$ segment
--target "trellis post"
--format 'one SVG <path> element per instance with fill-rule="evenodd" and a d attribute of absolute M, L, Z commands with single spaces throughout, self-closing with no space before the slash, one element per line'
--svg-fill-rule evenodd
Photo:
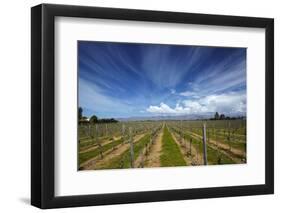
<path fill-rule="evenodd" d="M 192 138 L 190 138 L 190 156 L 192 156 Z"/>
<path fill-rule="evenodd" d="M 129 127 L 129 136 L 130 140 L 129 138 L 130 142 L 130 156 L 131 164 L 131 168 L 134 168 L 134 149 L 133 144 L 132 131 L 132 127 Z"/>
<path fill-rule="evenodd" d="M 229 121 L 228 123 L 228 137 L 229 149 L 231 152 L 231 125 Z"/>
<path fill-rule="evenodd" d="M 123 145 L 125 142 L 125 126 L 126 125 L 122 124 L 122 139 Z"/>
<path fill-rule="evenodd" d="M 208 164 L 207 159 L 207 146 L 206 142 L 207 144 L 206 135 L 206 123 L 204 123 L 203 126 L 203 155 L 204 165 L 207 165 Z"/>
<path fill-rule="evenodd" d="M 180 129 L 181 133 L 180 131 L 181 139 L 180 143 L 182 144 L 184 140 L 183 137 L 183 124 L 181 119 L 181 131 Z"/>
<path fill-rule="evenodd" d="M 98 140 L 98 126 L 99 125 L 95 124 L 95 130 L 96 128 L 95 134 L 95 138 L 97 142 Z"/>

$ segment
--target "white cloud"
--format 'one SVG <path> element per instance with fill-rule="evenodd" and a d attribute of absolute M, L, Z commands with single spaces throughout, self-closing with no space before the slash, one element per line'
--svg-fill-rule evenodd
<path fill-rule="evenodd" d="M 181 92 L 180 95 L 188 97 L 193 96 L 197 95 L 196 94 L 195 92 L 189 91 L 184 91 L 186 92 Z"/>
<path fill-rule="evenodd" d="M 155 113 L 176 113 L 176 111 L 175 110 L 171 108 L 167 105 L 165 103 L 161 102 L 160 105 L 161 106 L 151 106 L 148 108 L 147 109 L 148 112 Z"/>
<path fill-rule="evenodd" d="M 225 113 L 230 113 L 245 112 L 246 110 L 246 95 L 243 91 L 243 93 L 238 93 L 230 92 L 232 93 L 216 95 L 211 95 L 200 99 L 200 104 L 203 105 L 208 106 L 208 110 L 213 111 L 217 111 Z"/>
<path fill-rule="evenodd" d="M 205 96 L 205 97 L 194 100 L 184 100 L 180 102 L 173 108 L 166 104 L 161 102 L 159 106 L 154 106 L 152 105 L 147 108 L 146 111 L 151 113 L 160 114 L 204 114 L 210 112 L 214 112 L 218 111 L 220 113 L 230 114 L 241 113 L 246 113 L 246 94 L 243 92 L 232 92 L 230 93 L 222 94 Z"/>

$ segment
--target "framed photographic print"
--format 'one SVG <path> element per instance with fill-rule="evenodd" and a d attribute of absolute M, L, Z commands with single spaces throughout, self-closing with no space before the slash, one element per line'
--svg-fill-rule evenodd
<path fill-rule="evenodd" d="M 31 204 L 41 208 L 52 208 L 97 205 L 146 202 L 249 195 L 270 194 L 274 192 L 274 22 L 271 18 L 245 17 L 107 8 L 42 4 L 31 8 L 31 58 L 32 86 L 31 195 Z"/>

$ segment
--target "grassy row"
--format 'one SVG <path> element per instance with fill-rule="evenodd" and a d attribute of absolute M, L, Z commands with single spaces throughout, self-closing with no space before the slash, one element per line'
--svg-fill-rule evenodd
<path fill-rule="evenodd" d="M 114 158 L 109 162 L 100 168 L 98 169 L 110 169 L 125 168 L 129 168 L 131 167 L 130 163 L 131 161 L 130 152 L 130 148 L 128 148 L 125 152 L 118 156 Z M 138 142 L 134 143 L 134 159 L 137 159 L 141 152 L 144 148 L 150 141 L 150 134 L 147 134 L 141 138 Z"/>
<path fill-rule="evenodd" d="M 90 139 L 86 142 L 81 143 L 81 142 L 80 140 L 79 147 L 79 151 L 83 151 L 81 150 L 86 149 L 92 146 L 92 145 L 96 145 L 97 144 L 95 139 Z"/>
<path fill-rule="evenodd" d="M 238 140 L 240 141 L 234 139 L 232 135 L 230 143 L 231 147 L 238 149 L 245 152 L 246 150 L 246 143 L 245 139 L 244 141 Z M 216 135 L 211 132 L 213 131 L 210 131 L 209 134 L 206 135 L 209 136 L 211 140 L 217 141 L 215 140 L 217 140 L 221 143 L 227 145 L 229 145 L 229 141 L 228 143 L 227 138 L 222 135 Z M 191 131 L 199 135 L 201 135 L 202 134 L 202 130 L 196 129 L 198 130 L 194 129 Z M 233 141 L 234 140 L 236 141 Z"/>
<path fill-rule="evenodd" d="M 219 139 L 224 141 L 226 140 L 229 133 L 227 127 L 225 130 L 225 134 L 223 130 L 224 129 L 217 129 L 214 131 L 213 132 L 212 128 L 207 128 L 207 132 L 209 132 L 210 137 L 215 137 L 215 136 Z M 232 130 L 230 130 L 231 132 L 230 134 L 232 142 L 245 143 L 246 141 L 246 136 L 244 135 L 237 135 L 236 133 L 232 133 Z M 202 134 L 202 128 L 196 128 L 192 129 L 192 131 L 198 134 Z"/>
<path fill-rule="evenodd" d="M 167 127 L 165 125 L 164 130 L 164 132 L 162 140 L 162 152 L 160 158 L 161 165 L 162 167 L 181 166 L 185 166 L 186 164 L 186 163 L 182 155 L 178 146 L 174 140 Z"/>
<path fill-rule="evenodd" d="M 239 139 L 235 138 L 232 136 L 229 138 L 231 139 L 230 142 L 231 147 L 233 147 L 242 151 L 246 151 L 246 143 L 245 139 Z M 217 135 L 213 134 L 210 132 L 209 136 L 211 140 L 216 140 L 216 139 L 222 143 L 227 144 L 229 145 L 229 141 L 228 143 L 227 138 L 222 135 Z"/>
<path fill-rule="evenodd" d="M 81 151 L 89 148 L 94 145 L 97 145 L 97 142 L 95 138 L 91 138 L 89 139 L 85 140 L 87 141 L 81 141 L 80 139 L 79 147 L 79 151 Z M 101 143 L 106 141 L 106 140 L 110 141 L 114 141 L 114 138 L 111 138 L 108 137 L 104 138 L 99 138 L 99 140 Z"/>
<path fill-rule="evenodd" d="M 100 154 L 100 150 L 97 146 L 97 148 L 90 151 L 89 152 L 79 153 L 79 163 L 80 165 L 88 160 L 97 156 Z M 123 141 L 120 139 L 118 140 L 116 140 L 112 142 L 102 146 L 101 150 L 103 151 L 101 152 L 105 152 L 110 149 L 121 143 Z"/>
<path fill-rule="evenodd" d="M 233 164 L 235 163 L 231 158 L 215 149 L 214 149 L 208 145 L 207 146 L 207 156 L 208 164 L 212 165 L 216 164 Z M 188 134 L 184 134 L 184 137 L 186 141 L 190 141 L 191 138 L 192 140 L 192 144 L 202 155 L 203 151 L 203 143 L 196 138 Z"/>

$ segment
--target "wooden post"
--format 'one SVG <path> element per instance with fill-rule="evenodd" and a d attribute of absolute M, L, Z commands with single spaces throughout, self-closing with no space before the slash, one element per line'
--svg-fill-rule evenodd
<path fill-rule="evenodd" d="M 145 156 L 149 155 L 148 154 L 148 150 L 149 144 L 147 143 L 146 142 L 144 152 Z"/>
<path fill-rule="evenodd" d="M 95 127 L 96 131 L 95 134 L 95 138 L 97 142 L 98 140 L 98 125 L 96 123 Z"/>
<path fill-rule="evenodd" d="M 198 151 L 199 153 L 199 148 L 200 144 L 198 142 L 198 146 L 196 146 L 196 161 L 199 166 L 199 156 Z"/>
<path fill-rule="evenodd" d="M 180 142 L 182 145 L 183 141 L 183 130 L 182 119 L 181 122 L 181 131 L 180 129 L 181 140 Z"/>
<path fill-rule="evenodd" d="M 103 155 L 102 146 L 100 142 L 98 142 L 99 152 L 100 150 L 100 155 L 101 159 L 103 159 Z"/>
<path fill-rule="evenodd" d="M 192 156 L 192 138 L 190 138 L 190 156 Z"/>
<path fill-rule="evenodd" d="M 204 165 L 205 165 L 209 164 L 207 162 L 207 148 L 206 133 L 206 125 L 204 122 L 203 127 L 203 155 Z"/>
<path fill-rule="evenodd" d="M 228 137 L 229 149 L 231 152 L 231 131 L 230 128 L 231 130 L 231 125 L 229 121 L 228 124 Z"/>
<path fill-rule="evenodd" d="M 220 157 L 219 149 L 218 145 L 217 136 L 217 131 L 214 132 L 215 144 L 216 149 L 217 163 L 219 164 L 221 160 Z"/>
<path fill-rule="evenodd" d="M 144 155 L 142 155 L 141 160 L 141 162 L 140 167 L 143 168 L 144 168 Z"/>
<path fill-rule="evenodd" d="M 154 143 L 153 142 L 152 135 L 152 129 L 150 132 L 150 144 Z"/>
<path fill-rule="evenodd" d="M 122 124 L 122 142 L 124 145 L 125 141 L 125 126 L 126 125 Z"/>
<path fill-rule="evenodd" d="M 185 153 L 187 157 L 188 155 L 188 149 L 187 142 L 184 143 Z"/>
<path fill-rule="evenodd" d="M 129 127 L 129 134 L 130 140 L 129 138 L 130 142 L 130 156 L 131 164 L 131 168 L 134 168 L 134 149 L 133 144 L 132 131 L 132 127 Z"/>
<path fill-rule="evenodd" d="M 90 124 L 88 124 L 88 128 L 86 129 L 88 129 L 87 134 L 88 137 L 91 137 L 91 131 Z"/>

